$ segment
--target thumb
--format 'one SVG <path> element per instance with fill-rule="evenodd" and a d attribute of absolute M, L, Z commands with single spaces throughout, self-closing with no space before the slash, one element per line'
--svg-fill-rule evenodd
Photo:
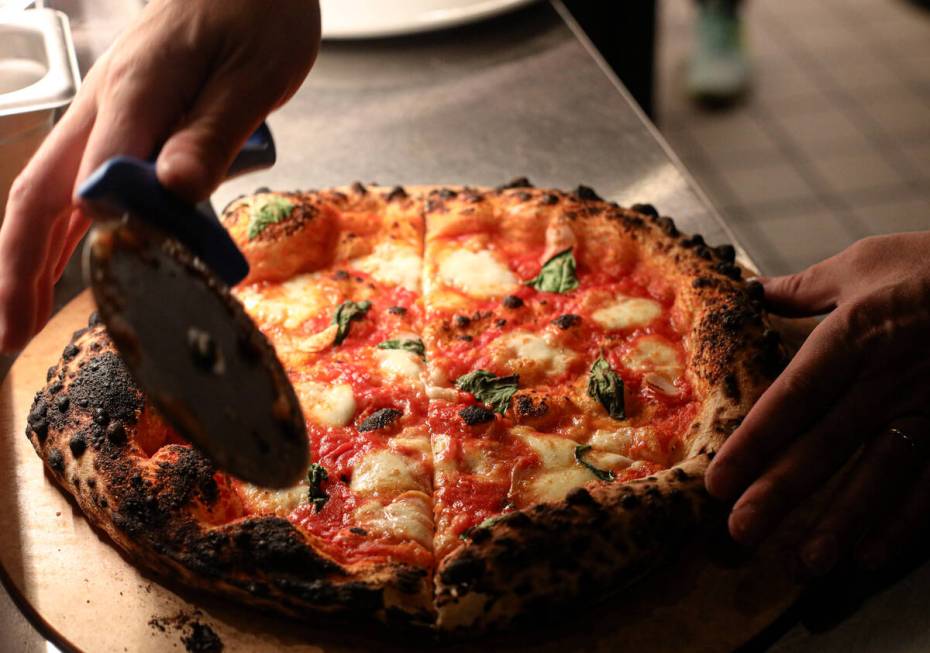
<path fill-rule="evenodd" d="M 203 200 L 220 184 L 237 153 L 251 134 L 278 102 L 279 97 L 243 88 L 241 80 L 225 75 L 214 78 L 209 82 L 182 126 L 167 140 L 158 157 L 156 171 L 160 182 L 177 195 L 191 202 Z"/>
<path fill-rule="evenodd" d="M 839 291 L 837 280 L 836 264 L 833 259 L 829 259 L 795 274 L 769 278 L 761 277 L 757 280 L 763 285 L 766 306 L 775 313 L 791 317 L 803 317 L 827 313 L 835 308 Z"/>

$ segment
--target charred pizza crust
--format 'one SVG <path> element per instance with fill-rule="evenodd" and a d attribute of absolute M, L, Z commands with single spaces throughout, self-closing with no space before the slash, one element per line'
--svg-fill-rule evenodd
<path fill-rule="evenodd" d="M 430 624 L 433 619 L 431 584 L 424 570 L 399 564 L 343 566 L 317 550 L 310 538 L 280 516 L 237 516 L 235 506 L 224 502 L 223 479 L 204 456 L 189 446 L 160 441 L 160 418 L 152 412 L 95 315 L 87 328 L 75 332 L 59 363 L 48 371 L 48 385 L 37 394 L 28 417 L 27 436 L 59 485 L 73 496 L 92 523 L 103 529 L 134 562 L 181 584 L 225 595 L 241 602 L 300 618 L 309 610 L 363 615 L 388 622 Z M 140 444 L 148 442 L 154 451 L 145 451 Z"/>
<path fill-rule="evenodd" d="M 326 242 L 325 226 L 331 209 L 421 211 L 434 215 L 468 203 L 499 202 L 527 211 L 560 210 L 569 222 L 620 229 L 638 253 L 667 278 L 692 311 L 688 366 L 693 384 L 705 399 L 672 468 L 630 483 L 592 483 L 571 492 L 565 499 L 512 512 L 466 533 L 461 546 L 436 564 L 435 575 L 400 564 L 342 566 L 315 549 L 310 539 L 283 518 L 223 515 L 221 478 L 208 461 L 191 448 L 167 443 L 150 457 L 128 435 L 153 418 L 99 323 L 92 318 L 89 327 L 76 333 L 33 403 L 26 433 L 56 480 L 134 561 L 185 584 L 223 594 L 244 602 L 300 618 L 308 609 L 373 616 L 384 621 L 436 627 L 443 631 L 484 630 L 572 599 L 592 600 L 624 586 L 662 562 L 720 510 L 704 490 L 703 475 L 708 463 L 780 368 L 784 355 L 777 332 L 769 329 L 761 305 L 762 285 L 744 281 L 732 246 L 709 247 L 700 237 L 680 234 L 671 218 L 661 217 L 649 204 L 623 209 L 582 186 L 572 193 L 535 189 L 524 178 L 495 189 L 353 187 L 316 193 L 290 193 L 302 208 L 253 245 L 270 264 L 253 271 L 257 279 L 284 279 L 312 264 L 280 252 L 294 252 L 294 237 L 330 251 L 353 247 L 351 242 Z M 226 213 L 226 224 L 234 234 L 241 226 L 244 199 L 236 201 Z"/>

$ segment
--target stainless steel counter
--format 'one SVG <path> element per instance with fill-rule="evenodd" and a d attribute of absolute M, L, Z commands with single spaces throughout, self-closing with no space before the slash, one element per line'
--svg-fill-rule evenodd
<path fill-rule="evenodd" d="M 437 34 L 383 41 L 326 43 L 312 75 L 289 104 L 269 119 L 280 150 L 276 168 L 227 183 L 213 197 L 217 206 L 260 185 L 282 189 L 324 187 L 358 180 L 385 184 L 458 183 L 495 185 L 524 174 L 539 185 L 571 188 L 582 182 L 623 205 L 646 200 L 677 220 L 683 230 L 703 233 L 710 243 L 732 242 L 731 234 L 661 138 L 573 26 L 558 0 L 480 25 Z M 106 47 L 118 29 L 142 4 L 137 0 L 62 0 L 48 3 L 72 15 L 80 61 L 85 69 Z M 5 593 L 0 592 L 0 650 L 46 651 L 45 641 L 28 625 Z M 874 611 L 844 624 L 841 638 L 832 647 L 796 628 L 778 645 L 778 650 L 803 651 L 825 650 L 868 651 L 848 636 L 882 620 Z M 72 267 L 61 300 L 81 286 Z M 913 576 L 903 590 L 896 587 L 897 605 L 913 593 Z"/>

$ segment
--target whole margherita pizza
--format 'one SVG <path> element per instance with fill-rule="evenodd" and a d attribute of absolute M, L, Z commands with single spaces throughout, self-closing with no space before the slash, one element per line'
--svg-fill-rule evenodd
<path fill-rule="evenodd" d="M 702 485 L 706 464 L 775 374 L 783 356 L 777 334 L 766 327 L 759 284 L 743 281 L 731 246 L 708 247 L 699 236 L 685 236 L 648 204 L 621 209 L 583 186 L 571 193 L 534 188 L 524 179 L 496 189 L 365 187 L 316 192 L 262 192 L 233 201 L 221 218 L 252 266 L 250 276 L 232 292 L 274 347 L 301 401 L 313 460 L 302 483 L 280 492 L 250 485 L 221 472 L 169 428 L 138 389 L 98 319 L 74 335 L 32 406 L 26 433 L 56 480 L 134 561 L 178 581 L 299 618 L 309 610 L 350 613 L 451 631 L 488 628 L 549 606 L 605 595 L 640 577 L 681 546 L 716 509 Z"/>

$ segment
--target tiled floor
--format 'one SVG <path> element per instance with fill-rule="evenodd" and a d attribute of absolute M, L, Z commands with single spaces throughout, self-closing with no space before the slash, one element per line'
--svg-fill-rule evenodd
<path fill-rule="evenodd" d="M 743 103 L 726 111 L 708 112 L 693 105 L 683 93 L 683 66 L 692 42 L 693 0 L 660 0 L 659 89 L 658 122 L 666 137 L 733 227 L 737 235 L 766 274 L 787 273 L 831 255 L 857 239 L 873 234 L 930 228 L 930 12 L 904 0 L 746 0 L 746 34 L 755 69 L 753 91 Z"/>

